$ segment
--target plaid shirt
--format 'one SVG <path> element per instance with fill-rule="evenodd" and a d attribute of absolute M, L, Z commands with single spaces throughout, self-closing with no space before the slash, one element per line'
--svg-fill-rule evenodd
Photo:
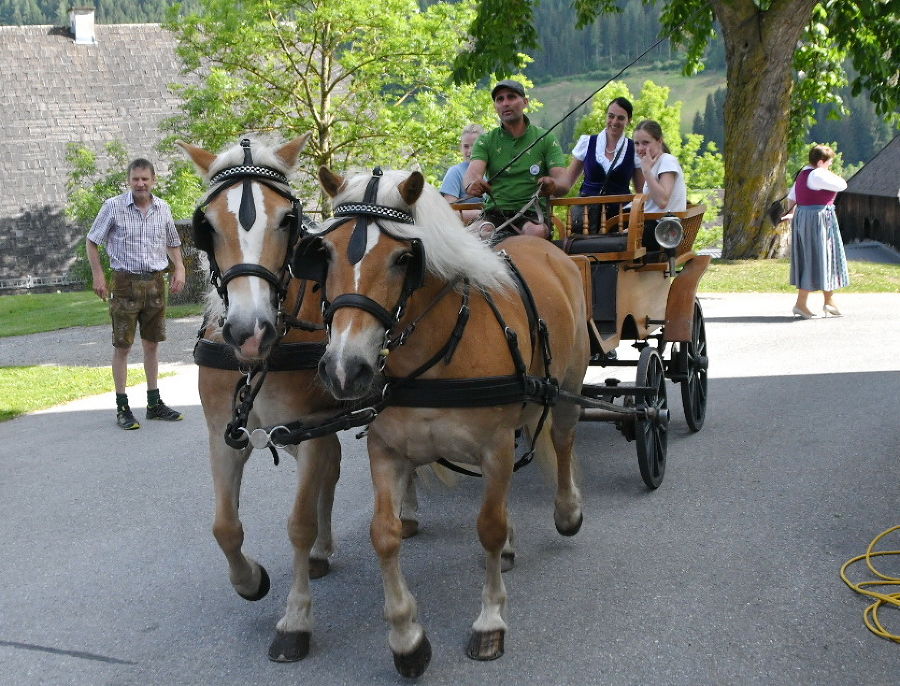
<path fill-rule="evenodd" d="M 120 195 L 106 200 L 86 238 L 98 245 L 106 245 L 112 270 L 138 273 L 164 270 L 168 265 L 167 247 L 176 247 L 181 245 L 169 204 L 154 195 L 146 216 L 135 206 L 131 190 Z"/>

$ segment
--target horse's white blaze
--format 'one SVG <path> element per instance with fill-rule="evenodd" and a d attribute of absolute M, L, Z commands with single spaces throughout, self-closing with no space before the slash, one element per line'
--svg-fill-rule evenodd
<path fill-rule="evenodd" d="M 238 216 L 243 192 L 243 184 L 237 184 L 228 190 L 226 194 L 227 209 L 234 215 L 234 219 L 238 226 L 237 232 L 242 262 L 256 264 L 261 262 L 269 220 L 265 207 L 263 192 L 259 184 L 251 184 L 250 187 L 256 211 L 256 219 L 249 231 L 242 227 Z M 270 301 L 270 284 L 258 278 L 243 279 L 246 285 L 235 293 L 229 293 L 234 307 L 241 311 L 268 310 Z M 260 322 L 258 317 L 255 325 L 259 329 Z"/>
<path fill-rule="evenodd" d="M 366 255 L 376 246 L 381 235 L 381 231 L 374 222 L 368 225 L 367 230 L 366 246 L 363 258 L 354 265 L 355 288 L 358 293 L 360 287 L 362 271 L 362 262 Z"/>
<path fill-rule="evenodd" d="M 344 363 L 346 358 L 344 349 L 348 342 L 352 342 L 352 338 L 349 330 L 337 330 L 332 328 L 329 345 L 329 354 L 333 355 L 336 361 L 335 368 L 335 373 L 341 389 L 346 386 L 346 369 Z"/>
<path fill-rule="evenodd" d="M 245 263 L 260 263 L 266 236 L 266 229 L 268 222 L 262 190 L 260 184 L 249 184 L 256 210 L 256 219 L 249 231 L 240 226 L 238 233 L 242 256 Z M 237 184 L 227 191 L 227 206 L 239 224 L 238 214 L 243 194 L 243 184 Z"/>

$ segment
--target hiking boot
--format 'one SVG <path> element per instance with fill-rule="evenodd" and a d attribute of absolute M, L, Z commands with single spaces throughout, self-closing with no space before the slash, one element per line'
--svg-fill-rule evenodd
<path fill-rule="evenodd" d="M 139 429 L 140 425 L 129 407 L 124 407 L 126 408 L 117 411 L 117 425 L 124 430 L 132 430 Z"/>
<path fill-rule="evenodd" d="M 183 414 L 169 407 L 164 402 L 160 402 L 154 406 L 148 406 L 146 412 L 146 418 L 152 420 L 175 421 L 179 421 L 183 419 Z"/>

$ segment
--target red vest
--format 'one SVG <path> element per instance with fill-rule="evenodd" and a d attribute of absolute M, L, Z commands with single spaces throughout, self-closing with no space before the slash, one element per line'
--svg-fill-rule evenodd
<path fill-rule="evenodd" d="M 797 178 L 795 186 L 796 203 L 801 206 L 820 205 L 829 205 L 833 204 L 838 192 L 826 190 L 813 190 L 808 187 L 807 183 L 809 175 L 814 169 L 805 169 L 800 172 Z"/>

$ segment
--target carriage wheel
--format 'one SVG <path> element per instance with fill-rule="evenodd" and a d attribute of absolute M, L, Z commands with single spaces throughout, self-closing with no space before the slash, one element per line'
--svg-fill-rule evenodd
<path fill-rule="evenodd" d="M 700 304 L 695 299 L 691 341 L 678 343 L 677 360 L 677 367 L 685 376 L 680 383 L 683 407 L 686 420 L 691 430 L 695 432 L 699 431 L 704 424 L 707 401 L 707 378 L 708 358 L 704 319 Z"/>
<path fill-rule="evenodd" d="M 667 406 L 665 370 L 662 359 L 655 348 L 646 347 L 641 352 L 637 367 L 636 386 L 646 386 L 652 390 L 637 402 L 637 408 L 644 411 L 646 417 L 638 417 L 635 421 L 635 437 L 641 476 L 645 484 L 652 489 L 659 487 L 663 480 L 667 447 L 669 412 Z"/>

